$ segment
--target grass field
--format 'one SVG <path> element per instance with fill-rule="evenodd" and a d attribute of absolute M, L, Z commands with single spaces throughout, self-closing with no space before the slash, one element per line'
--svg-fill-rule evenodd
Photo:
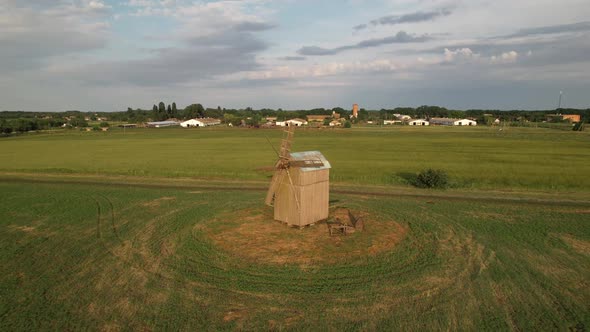
<path fill-rule="evenodd" d="M 349 207 L 366 217 L 366 231 L 344 238 L 330 238 L 323 224 L 297 231 L 270 221 L 270 211 L 261 207 L 262 191 L 230 191 L 159 190 L 91 185 L 23 184 L 0 184 L 0 220 L 0 267 L 0 324 L 3 330 L 68 330 L 167 329 L 171 330 L 274 329 L 332 329 L 427 330 L 456 329 L 479 330 L 563 330 L 590 326 L 590 278 L 590 211 L 589 206 L 445 201 L 441 199 L 397 198 L 333 195 L 332 205 Z M 245 238 L 254 249 L 232 244 Z"/>
<path fill-rule="evenodd" d="M 537 128 L 508 128 L 502 131 L 490 127 L 468 128 L 435 127 L 425 128 L 398 127 L 366 128 L 347 130 L 317 130 L 297 131 L 294 151 L 321 150 L 332 163 L 331 180 L 335 183 L 347 183 L 369 185 L 406 185 L 406 175 L 430 167 L 446 170 L 450 175 L 455 187 L 482 189 L 511 189 L 577 191 L 590 191 L 590 178 L 583 175 L 590 173 L 590 134 Z M 219 179 L 266 180 L 270 174 L 265 168 L 272 166 L 276 156 L 266 140 L 267 135 L 278 147 L 281 130 L 253 130 L 232 128 L 190 129 L 142 129 L 106 132 L 65 132 L 0 139 L 0 171 L 15 172 L 118 175 L 158 177 L 189 177 Z"/>
<path fill-rule="evenodd" d="M 431 128 L 396 127 L 297 131 L 294 150 L 321 150 L 333 164 L 330 208 L 347 207 L 365 220 L 365 230 L 345 237 L 330 237 L 325 223 L 298 230 L 273 221 L 271 209 L 263 205 L 269 167 L 276 158 L 264 136 L 277 144 L 281 131 L 229 129 L 187 130 L 132 130 L 102 133 L 62 132 L 0 139 L 0 274 L 0 330 L 188 330 L 583 330 L 590 328 L 590 206 L 589 187 L 590 135 L 549 129 Z M 448 170 L 455 187 L 445 191 L 423 190 L 410 187 L 403 178 L 428 166 Z"/>

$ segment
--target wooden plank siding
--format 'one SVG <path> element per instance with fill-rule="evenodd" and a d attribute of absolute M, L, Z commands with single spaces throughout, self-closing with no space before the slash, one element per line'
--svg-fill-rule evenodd
<path fill-rule="evenodd" d="M 329 210 L 329 169 L 306 171 L 296 168 L 290 168 L 291 177 L 294 184 L 292 186 L 288 177 L 284 177 L 275 197 L 274 210 L 275 219 L 286 223 L 290 225 L 302 227 L 328 218 Z M 298 210 L 297 201 L 299 202 L 299 208 Z"/>

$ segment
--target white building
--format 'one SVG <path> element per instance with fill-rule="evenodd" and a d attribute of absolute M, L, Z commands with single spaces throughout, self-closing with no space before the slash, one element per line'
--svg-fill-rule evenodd
<path fill-rule="evenodd" d="M 473 120 L 465 119 L 460 119 L 462 120 L 455 121 L 454 124 L 456 126 L 476 126 L 477 124 L 477 122 Z"/>
<path fill-rule="evenodd" d="M 342 122 L 335 120 L 334 120 L 330 122 L 329 125 L 331 127 L 342 126 Z"/>
<path fill-rule="evenodd" d="M 178 126 L 179 124 L 178 122 L 174 121 L 159 121 L 155 122 L 147 122 L 146 125 L 147 127 L 160 128 L 167 127 Z"/>
<path fill-rule="evenodd" d="M 399 120 L 384 120 L 383 124 L 386 125 L 400 124 L 403 122 Z"/>
<path fill-rule="evenodd" d="M 283 126 L 281 127 L 290 126 L 301 126 L 306 125 L 309 123 L 305 120 L 297 118 L 296 118 L 294 119 L 293 119 L 285 121 L 277 121 L 276 124 L 278 126 Z"/>
<path fill-rule="evenodd" d="M 209 126 L 220 125 L 221 123 L 222 122 L 218 119 L 208 118 L 202 118 L 198 119 L 192 119 L 182 122 L 180 125 L 185 128 L 194 127 L 204 127 Z"/>
<path fill-rule="evenodd" d="M 478 122 L 471 120 L 467 119 L 463 119 L 441 118 L 431 118 L 430 120 L 430 124 L 432 125 L 436 125 L 457 126 L 476 126 Z"/>
<path fill-rule="evenodd" d="M 408 124 L 411 126 L 428 126 L 430 125 L 429 121 L 427 121 L 423 119 L 415 119 L 417 120 L 410 121 Z"/>

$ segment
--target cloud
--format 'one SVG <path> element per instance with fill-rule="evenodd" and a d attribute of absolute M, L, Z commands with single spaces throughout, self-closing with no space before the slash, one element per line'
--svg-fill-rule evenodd
<path fill-rule="evenodd" d="M 369 26 L 366 24 L 360 24 L 358 25 L 353 27 L 353 30 L 358 31 L 362 30 L 367 28 Z"/>
<path fill-rule="evenodd" d="M 234 26 L 234 30 L 235 29 L 239 31 L 244 31 L 255 32 L 269 30 L 275 28 L 276 26 L 272 24 L 264 22 L 242 22 Z"/>
<path fill-rule="evenodd" d="M 301 61 L 306 60 L 306 57 L 300 56 L 286 56 L 285 57 L 281 57 L 277 58 L 280 60 L 289 61 Z"/>
<path fill-rule="evenodd" d="M 181 85 L 187 83 L 211 79 L 217 76 L 230 74 L 243 71 L 258 70 L 261 66 L 256 59 L 256 54 L 268 48 L 267 44 L 252 34 L 229 29 L 213 35 L 191 38 L 184 46 L 153 50 L 154 55 L 146 59 L 120 61 L 100 62 L 82 66 L 61 66 L 48 69 L 53 75 L 67 77 L 84 83 L 102 85 L 109 85 L 114 83 L 141 86 Z"/>
<path fill-rule="evenodd" d="M 495 56 L 495 55 L 491 57 L 491 62 L 494 63 L 513 63 L 517 61 L 519 54 L 515 51 L 511 51 L 509 52 L 505 52 L 497 56 Z"/>
<path fill-rule="evenodd" d="M 205 3 L 198 3 L 158 1 L 131 0 L 127 5 L 139 8 L 131 14 L 153 15 L 159 11 L 168 15 L 166 19 L 173 20 L 177 27 L 167 35 L 166 41 L 173 41 L 170 46 L 155 48 L 143 48 L 145 52 L 135 59 L 108 61 L 97 60 L 80 65 L 58 64 L 46 69 L 49 75 L 64 77 L 84 84 L 101 86 L 120 85 L 149 87 L 178 86 L 213 80 L 220 76 L 229 75 L 245 71 L 258 70 L 262 67 L 256 56 L 269 48 L 269 44 L 259 37 L 257 33 L 275 28 L 275 25 L 267 22 L 262 18 L 249 13 L 243 2 L 233 1 L 225 1 Z M 172 10 L 162 7 L 167 6 L 177 6 Z"/>
<path fill-rule="evenodd" d="M 380 46 L 390 44 L 419 43 L 423 43 L 434 39 L 428 35 L 422 35 L 418 36 L 410 34 L 404 31 L 399 31 L 396 35 L 383 38 L 365 40 L 353 45 L 347 45 L 329 49 L 316 46 L 307 46 L 303 47 L 297 51 L 298 54 L 306 56 L 315 56 L 334 55 L 347 50 L 362 49 Z"/>
<path fill-rule="evenodd" d="M 468 60 L 481 57 L 480 56 L 480 54 L 475 53 L 469 48 L 463 48 L 454 50 L 450 50 L 447 48 L 445 48 L 444 53 L 444 60 L 447 62 L 452 62 L 460 60 Z"/>
<path fill-rule="evenodd" d="M 529 36 L 549 34 L 566 33 L 585 32 L 590 31 L 590 22 L 586 21 L 587 22 L 581 22 L 570 24 L 558 25 L 546 26 L 531 28 L 522 29 L 513 34 L 507 35 L 499 38 L 505 38 L 524 37 Z"/>
<path fill-rule="evenodd" d="M 416 23 L 421 22 L 432 21 L 438 18 L 438 17 L 447 16 L 452 14 L 452 9 L 448 8 L 443 8 L 443 9 L 425 12 L 420 11 L 398 16 L 396 15 L 392 15 L 384 16 L 378 19 L 373 20 L 369 23 L 373 26 L 384 25 L 394 25 L 408 23 Z M 362 30 L 367 28 L 369 26 L 366 24 L 361 24 L 352 28 L 357 31 Z"/>
<path fill-rule="evenodd" d="M 58 1 L 40 4 L 26 1 L 19 2 L 5 1 L 0 12 L 0 52 L 0 73 L 4 73 L 25 70 L 34 70 L 43 66 L 50 58 L 75 54 L 79 54 L 107 47 L 110 31 L 110 26 L 107 20 L 111 8 L 100 1 L 79 2 L 75 4 Z"/>

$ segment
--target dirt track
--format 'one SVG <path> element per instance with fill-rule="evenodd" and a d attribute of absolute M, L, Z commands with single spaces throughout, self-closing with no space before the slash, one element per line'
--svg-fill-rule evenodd
<path fill-rule="evenodd" d="M 0 182 L 19 183 L 57 184 L 78 185 L 87 185 L 121 187 L 131 187 L 151 189 L 201 190 L 220 191 L 267 191 L 267 184 L 244 181 L 215 181 L 215 184 L 199 184 L 206 181 L 195 181 L 187 183 L 182 183 L 175 179 L 165 182 L 141 183 L 136 179 L 117 182 L 117 179 L 96 180 L 96 178 L 87 178 L 61 176 L 57 178 L 40 176 L 36 178 L 5 175 L 0 175 Z M 369 187 L 363 187 L 358 190 L 331 187 L 330 192 L 335 194 L 382 197 L 404 197 L 428 200 L 489 202 L 523 204 L 541 205 L 582 206 L 590 207 L 590 201 L 555 198 L 560 196 L 559 192 L 545 198 L 538 198 L 523 196 L 509 195 L 498 196 L 475 194 L 471 192 L 456 192 L 424 190 L 424 193 L 392 191 L 388 191 L 382 187 L 373 190 Z"/>

